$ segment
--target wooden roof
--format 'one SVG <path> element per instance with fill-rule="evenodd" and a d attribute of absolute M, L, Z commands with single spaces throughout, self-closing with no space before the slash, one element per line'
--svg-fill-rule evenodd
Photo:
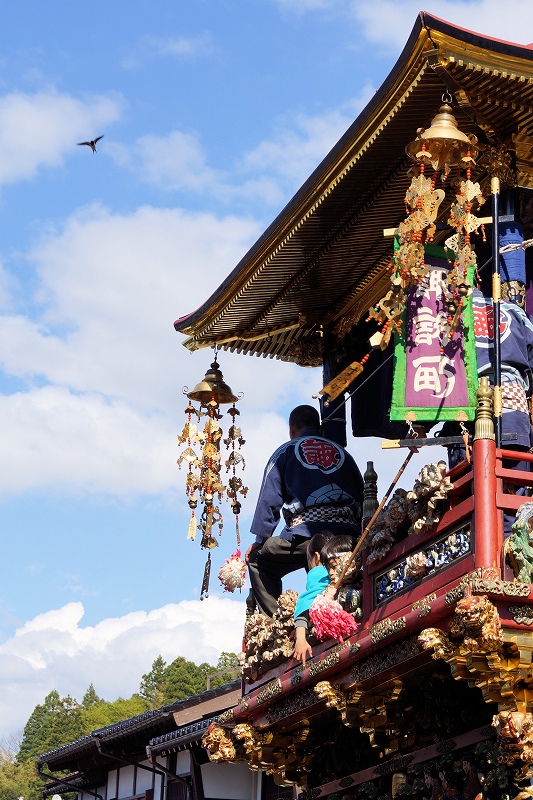
<path fill-rule="evenodd" d="M 443 92 L 448 89 L 454 98 L 454 114 L 461 130 L 496 148 L 504 144 L 516 159 L 516 179 L 519 186 L 533 188 L 533 49 L 473 33 L 421 12 L 405 47 L 390 75 L 357 119 L 225 281 L 199 309 L 175 322 L 176 330 L 189 336 L 183 344 L 191 350 L 216 344 L 224 348 L 309 365 L 321 364 L 320 338 L 325 327 L 342 337 L 386 290 L 393 241 L 382 234 L 385 228 L 395 228 L 405 217 L 404 197 L 408 184 L 405 146 L 415 138 L 418 127 L 427 127 L 441 105 Z M 452 191 L 441 207 L 440 219 L 446 220 Z M 475 179 L 482 177 L 477 169 Z"/>

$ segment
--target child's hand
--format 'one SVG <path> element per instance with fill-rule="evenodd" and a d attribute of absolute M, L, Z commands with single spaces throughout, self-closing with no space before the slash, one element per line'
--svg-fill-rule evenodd
<path fill-rule="evenodd" d="M 296 639 L 294 649 L 290 658 L 301 663 L 305 668 L 306 658 L 312 658 L 312 649 L 306 637 L 306 629 L 303 627 L 296 627 Z"/>

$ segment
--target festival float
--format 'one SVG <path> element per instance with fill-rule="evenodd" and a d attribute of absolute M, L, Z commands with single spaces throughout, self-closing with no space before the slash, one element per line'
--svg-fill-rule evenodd
<path fill-rule="evenodd" d="M 296 784 L 301 800 L 331 797 L 361 800 L 384 798 L 524 800 L 533 794 L 533 551 L 530 441 L 525 445 L 520 420 L 530 427 L 530 368 L 533 346 L 527 309 L 533 310 L 533 74 L 533 47 L 499 41 L 455 26 L 421 12 L 396 66 L 358 118 L 221 286 L 198 310 L 174 323 L 191 352 L 205 348 L 273 358 L 306 366 L 323 366 L 321 408 L 325 435 L 344 445 L 349 422 L 353 436 L 381 436 L 386 447 L 404 448 L 409 460 L 414 435 L 425 465 L 411 488 L 395 480 L 378 506 L 375 468 L 369 463 L 365 476 L 365 537 L 340 586 L 337 599 L 360 625 L 346 641 L 315 640 L 312 657 L 304 666 L 291 661 L 295 592 L 284 591 L 273 619 L 251 612 L 245 621 L 241 699 L 212 725 L 202 741 L 214 763 L 242 762 L 273 775 L 278 784 Z M 212 488 L 207 487 L 202 531 L 208 545 L 213 517 Z M 431 455 L 434 444 L 447 446 L 453 467 Z M 242 484 L 234 480 L 228 498 L 235 503 Z M 444 420 L 446 426 L 436 436 L 432 428 Z M 234 572 L 239 586 L 241 563 Z"/>

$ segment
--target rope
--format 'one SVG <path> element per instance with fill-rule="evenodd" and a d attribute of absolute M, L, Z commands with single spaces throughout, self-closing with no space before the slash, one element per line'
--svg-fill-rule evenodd
<path fill-rule="evenodd" d="M 500 254 L 502 254 L 520 249 L 524 250 L 533 245 L 533 239 L 527 239 L 529 240 L 524 240 L 520 243 L 511 243 L 500 248 L 499 250 Z"/>

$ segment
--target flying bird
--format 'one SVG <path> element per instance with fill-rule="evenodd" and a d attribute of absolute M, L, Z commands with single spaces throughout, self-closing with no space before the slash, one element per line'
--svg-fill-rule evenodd
<path fill-rule="evenodd" d="M 103 138 L 103 134 L 102 136 L 96 137 L 94 140 L 77 143 L 79 145 L 86 145 L 90 147 L 93 152 L 93 153 L 97 152 L 96 148 L 96 144 L 99 140 Z"/>

